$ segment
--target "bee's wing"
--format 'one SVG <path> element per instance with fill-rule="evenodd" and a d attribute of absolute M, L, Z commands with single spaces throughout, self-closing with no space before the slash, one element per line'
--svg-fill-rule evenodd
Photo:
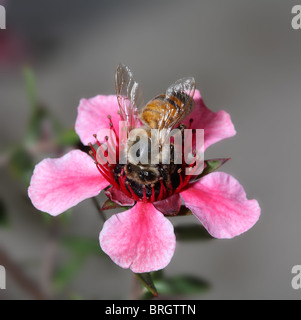
<path fill-rule="evenodd" d="M 165 129 L 165 137 L 161 137 L 161 141 L 165 139 L 172 129 L 176 128 L 185 117 L 192 111 L 193 105 L 193 98 L 195 91 L 195 80 L 192 76 L 188 78 L 183 78 L 177 81 L 169 87 L 166 91 L 165 95 L 166 107 L 164 113 L 162 114 L 162 118 L 158 126 L 159 130 Z M 167 107 L 170 105 L 174 107 Z"/>
<path fill-rule="evenodd" d="M 119 106 L 122 119 L 127 122 L 128 128 L 130 131 L 134 128 L 138 119 L 138 110 L 142 109 L 143 103 L 142 92 L 139 85 L 135 80 L 131 71 L 127 66 L 120 64 L 117 68 L 115 75 L 115 84 L 116 94 Z"/>

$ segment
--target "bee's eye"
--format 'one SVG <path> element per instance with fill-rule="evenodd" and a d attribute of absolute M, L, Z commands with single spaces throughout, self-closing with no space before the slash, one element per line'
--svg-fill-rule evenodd
<path fill-rule="evenodd" d="M 149 181 L 149 182 L 153 181 L 156 177 L 156 175 L 151 171 L 140 171 L 139 174 L 139 178 L 144 181 Z"/>

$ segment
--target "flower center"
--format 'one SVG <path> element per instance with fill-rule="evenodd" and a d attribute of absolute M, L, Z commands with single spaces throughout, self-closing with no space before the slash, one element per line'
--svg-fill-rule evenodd
<path fill-rule="evenodd" d="M 142 170 L 140 167 L 130 163 L 126 164 L 118 164 L 118 159 L 119 141 L 110 115 L 109 114 L 110 127 L 114 132 L 117 139 L 115 149 L 117 164 L 112 164 L 108 150 L 110 149 L 109 142 L 109 137 L 105 136 L 103 140 L 107 142 L 108 149 L 105 151 L 96 134 L 93 135 L 95 139 L 95 144 L 89 143 L 91 149 L 90 154 L 92 156 L 99 171 L 102 175 L 111 185 L 120 190 L 129 197 L 134 199 L 135 201 L 154 202 L 162 200 L 176 193 L 178 193 L 187 186 L 193 176 L 192 174 L 186 175 L 186 169 L 192 169 L 193 165 L 189 166 L 185 164 L 179 165 L 172 164 L 166 165 L 158 164 Z M 103 155 L 108 158 L 108 162 L 99 161 L 97 150 L 97 146 Z"/>

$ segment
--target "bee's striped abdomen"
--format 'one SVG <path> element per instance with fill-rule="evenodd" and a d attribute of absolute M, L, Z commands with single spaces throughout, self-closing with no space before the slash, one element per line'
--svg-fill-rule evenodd
<path fill-rule="evenodd" d="M 167 97 L 165 94 L 163 94 L 156 97 L 147 104 L 141 113 L 140 116 L 141 121 L 152 129 L 157 129 L 161 130 L 165 128 L 169 128 L 172 124 L 177 122 L 177 120 L 187 114 L 191 109 L 192 104 L 190 101 L 190 106 L 185 105 L 187 102 L 187 95 L 184 93 L 176 93 Z"/>

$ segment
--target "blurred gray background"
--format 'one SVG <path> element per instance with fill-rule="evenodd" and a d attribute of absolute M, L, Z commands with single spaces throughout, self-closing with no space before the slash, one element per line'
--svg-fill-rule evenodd
<path fill-rule="evenodd" d="M 205 158 L 222 157 L 233 157 L 221 170 L 230 173 L 242 183 L 249 198 L 257 198 L 262 208 L 262 215 L 256 226 L 243 235 L 231 240 L 215 240 L 204 242 L 178 243 L 174 256 L 166 271 L 169 275 L 184 273 L 202 277 L 212 283 L 212 289 L 203 295 L 193 297 L 199 299 L 300 299 L 301 291 L 291 289 L 292 266 L 301 263 L 301 190 L 300 149 L 301 89 L 301 30 L 293 30 L 291 26 L 291 10 L 296 1 L 266 0 L 200 0 L 131 1 L 11 0 L 6 3 L 7 13 L 7 31 L 19 38 L 37 80 L 38 96 L 66 126 L 72 128 L 76 119 L 78 100 L 83 97 L 114 93 L 114 71 L 119 62 L 130 66 L 143 89 L 146 100 L 161 92 L 171 83 L 184 76 L 194 76 L 207 106 L 215 111 L 223 109 L 230 113 L 237 132 L 236 136 L 210 147 Z M 47 233 L 38 218 L 39 212 L 24 200 L 24 187 L 18 180 L 14 180 L 3 165 L 0 169 L 0 196 L 8 201 L 12 227 L 0 230 L 0 245 L 23 271 L 38 284 L 42 276 L 40 261 L 43 257 L 47 243 Z M 17 57 L 17 63 L 2 64 L 0 68 L 0 148 L 5 149 L 18 142 L 24 132 L 29 111 L 24 82 L 19 62 L 23 58 Z M 90 257 L 68 288 L 68 292 L 78 294 L 87 299 L 92 298 L 103 299 L 128 298 L 132 282 L 131 272 L 120 268 L 108 259 Z M 91 202 L 87 200 L 73 209 L 71 221 L 65 231 L 71 235 L 85 235 L 98 238 L 101 222 Z M 33 298 L 17 283 L 8 270 L 7 291 L 0 291 L 0 299 L 28 299 Z M 193 217 L 172 219 L 174 225 L 194 221 Z M 56 259 L 63 259 L 63 252 Z"/>

